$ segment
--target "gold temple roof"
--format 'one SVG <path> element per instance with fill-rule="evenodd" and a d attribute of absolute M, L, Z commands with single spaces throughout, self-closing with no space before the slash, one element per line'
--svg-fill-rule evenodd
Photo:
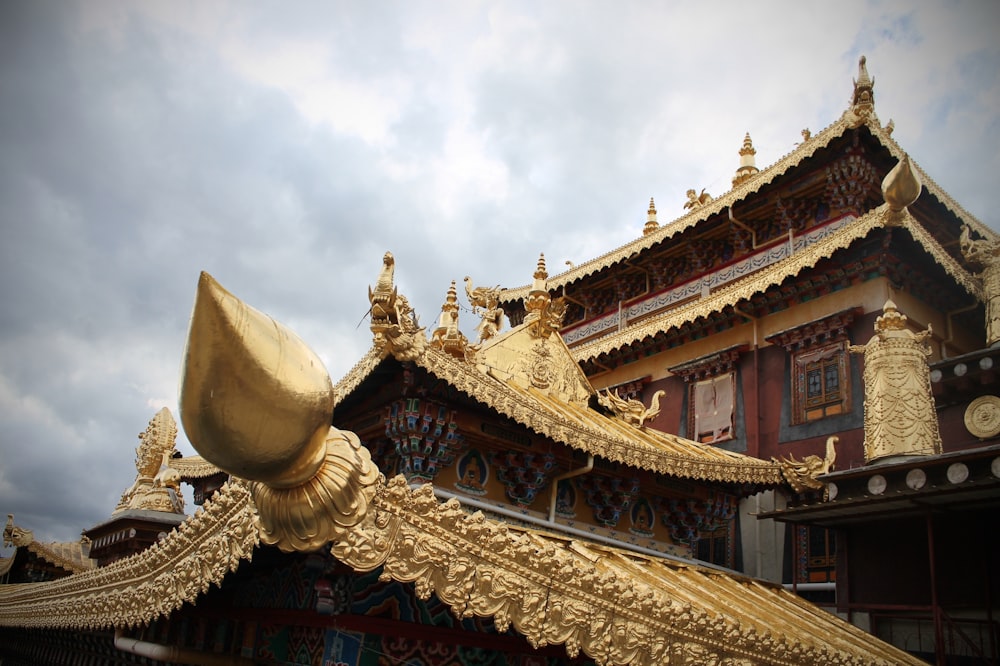
<path fill-rule="evenodd" d="M 360 571 L 384 565 L 383 576 L 404 583 L 413 582 L 422 599 L 434 592 L 460 616 L 492 616 L 501 632 L 511 625 L 534 645 L 565 644 L 569 654 L 586 653 L 602 664 L 652 665 L 683 658 L 705 663 L 734 658 L 736 664 L 918 664 L 922 662 L 803 600 L 782 587 L 706 566 L 641 555 L 490 520 L 480 513 L 468 514 L 455 499 L 441 505 L 428 484 L 414 491 L 400 475 L 379 488 L 371 515 L 334 548 L 334 554 Z M 161 542 L 140 553 L 100 569 L 79 573 L 52 582 L 0 585 L 0 626 L 102 629 L 142 625 L 188 604 L 250 557 L 259 542 L 257 514 L 247 484 L 235 480 Z"/>
<path fill-rule="evenodd" d="M 813 156 L 849 131 L 862 125 L 868 128 L 873 136 L 899 161 L 907 154 L 891 136 L 891 131 L 883 127 L 874 112 L 860 120 L 852 109 L 847 109 L 839 119 L 818 133 L 810 136 L 777 161 L 708 203 L 695 208 L 671 222 L 663 224 L 653 231 L 591 260 L 577 264 L 568 270 L 549 279 L 548 286 L 553 290 L 617 264 L 675 236 L 726 210 L 759 191 Z M 933 180 L 914 162 L 913 167 L 930 194 L 981 236 L 992 238 L 997 234 L 967 211 Z M 502 302 L 514 302 L 524 299 L 531 287 L 527 285 L 502 290 L 499 297 Z"/>
<path fill-rule="evenodd" d="M 14 525 L 12 515 L 8 515 L 7 525 L 4 530 L 4 543 L 29 552 L 51 564 L 61 568 L 70 573 L 85 571 L 96 568 L 96 561 L 89 558 L 89 543 L 84 539 L 74 542 L 50 542 L 44 543 L 35 540 L 32 531 Z M 7 573 L 12 569 L 16 554 L 8 558 L 0 558 L 0 576 Z"/>
<path fill-rule="evenodd" d="M 612 461 L 680 478 L 733 483 L 750 483 L 776 486 L 783 483 L 779 465 L 775 463 L 714 447 L 650 428 L 637 427 L 589 408 L 532 387 L 523 387 L 512 381 L 504 381 L 481 371 L 473 364 L 456 358 L 445 352 L 429 347 L 413 360 L 415 364 L 502 415 L 506 416 L 538 433 L 570 447 Z M 386 355 L 373 349 L 334 387 L 339 400 L 354 391 Z"/>
<path fill-rule="evenodd" d="M 887 205 L 883 205 L 857 218 L 844 218 L 842 225 L 824 238 L 795 253 L 789 258 L 771 265 L 743 278 L 731 282 L 711 293 L 690 303 L 669 309 L 661 314 L 649 317 L 623 330 L 597 337 L 573 348 L 572 353 L 577 360 L 587 360 L 622 347 L 631 343 L 723 310 L 781 283 L 785 280 L 850 246 L 854 242 L 865 237 L 875 229 L 886 226 Z M 972 274 L 950 255 L 908 212 L 898 225 L 908 231 L 915 241 L 924 248 L 947 273 L 970 294 L 982 300 L 982 290 Z"/>

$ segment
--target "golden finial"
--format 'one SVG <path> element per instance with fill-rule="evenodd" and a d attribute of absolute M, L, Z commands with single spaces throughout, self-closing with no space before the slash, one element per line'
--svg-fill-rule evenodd
<path fill-rule="evenodd" d="M 185 355 L 180 398 L 181 419 L 189 440 L 207 461 L 239 477 L 280 486 L 296 486 L 313 476 L 323 461 L 326 449 L 324 443 L 331 424 L 334 400 L 333 385 L 322 362 L 309 347 L 287 328 L 238 299 L 203 271 L 198 284 Z"/>
<path fill-rule="evenodd" d="M 657 212 L 653 198 L 651 197 L 647 214 L 647 220 L 644 227 L 643 234 L 648 235 L 660 227 L 657 220 Z"/>
<path fill-rule="evenodd" d="M 732 180 L 732 185 L 735 187 L 748 179 L 759 171 L 755 164 L 755 157 L 756 151 L 753 146 L 749 131 L 745 135 L 742 146 L 739 152 L 740 156 L 740 165 L 735 174 Z"/>
<path fill-rule="evenodd" d="M 891 211 L 897 214 L 902 212 L 907 207 L 915 202 L 921 193 L 922 184 L 909 159 L 908 155 L 904 153 L 903 157 L 891 171 L 884 178 L 881 186 L 884 198 Z"/>
<path fill-rule="evenodd" d="M 862 55 L 859 60 L 859 72 L 858 77 L 854 82 L 850 111 L 853 112 L 854 120 L 853 126 L 861 125 L 874 111 L 874 80 L 869 76 L 866 65 L 866 57 Z"/>
<path fill-rule="evenodd" d="M 334 391 L 325 367 L 312 350 L 285 326 L 247 305 L 220 286 L 209 274 L 201 273 L 184 360 L 180 402 L 182 422 L 190 442 L 204 458 L 226 472 L 247 480 L 259 516 L 261 541 L 287 551 L 313 551 L 331 541 L 338 541 L 365 516 L 382 476 L 355 434 L 331 427 Z"/>

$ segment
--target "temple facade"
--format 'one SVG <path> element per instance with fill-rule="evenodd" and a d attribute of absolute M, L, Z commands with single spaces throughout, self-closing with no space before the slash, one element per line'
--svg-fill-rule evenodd
<path fill-rule="evenodd" d="M 368 294 L 373 346 L 336 384 L 307 344 L 203 273 L 198 283 L 182 378 L 180 423 L 199 456 L 180 458 L 173 445 L 177 425 L 168 411 L 155 415 L 136 450 L 137 476 L 107 520 L 89 528 L 80 543 L 38 547 L 10 517 L 4 540 L 19 547 L 16 556 L 0 561 L 0 655 L 6 663 L 477 664 L 919 664 L 926 648 L 873 629 L 872 616 L 845 602 L 846 551 L 836 526 L 795 517 L 794 511 L 838 502 L 836 474 L 873 465 L 903 463 L 981 449 L 997 437 L 982 405 L 965 435 L 935 406 L 948 382 L 932 372 L 988 347 L 992 248 L 1000 239 L 951 200 L 910 160 L 875 115 L 872 83 L 862 59 L 850 106 L 833 125 L 804 140 L 777 164 L 758 170 L 751 135 L 744 136 L 731 191 L 714 196 L 692 189 L 681 217 L 661 226 L 653 201 L 635 242 L 552 277 L 542 256 L 524 288 L 482 288 L 466 277 L 464 293 L 478 321 L 474 340 L 461 331 L 456 283 L 447 288 L 436 327 L 420 329 L 387 252 Z M 183 506 L 178 484 L 193 484 L 197 512 Z"/>

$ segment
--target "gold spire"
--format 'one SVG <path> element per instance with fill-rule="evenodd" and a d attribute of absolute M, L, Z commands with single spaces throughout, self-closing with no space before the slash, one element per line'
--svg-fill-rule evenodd
<path fill-rule="evenodd" d="M 468 341 L 458 328 L 459 310 L 456 282 L 452 280 L 444 303 L 441 308 L 438 327 L 433 332 L 430 345 L 447 352 L 459 358 L 464 358 L 467 350 Z"/>
<path fill-rule="evenodd" d="M 176 423 L 168 408 L 164 407 L 150 420 L 146 430 L 139 435 L 140 444 L 136 449 L 136 463 L 137 474 L 134 483 L 124 491 L 113 513 L 117 514 L 130 509 L 159 511 L 180 514 L 184 514 L 184 503 L 180 487 L 180 474 L 169 466 L 169 462 L 175 451 L 176 436 L 178 431 Z"/>
<path fill-rule="evenodd" d="M 908 329 L 906 317 L 891 299 L 884 304 L 884 314 L 876 319 L 875 333 L 865 346 L 850 346 L 851 353 L 864 353 L 864 377 L 865 393 L 864 416 L 864 455 L 867 462 L 889 457 L 938 454 L 942 451 L 937 414 L 931 389 L 927 357 L 930 351 L 927 341 L 931 334 L 931 327 L 916 334 Z"/>
<path fill-rule="evenodd" d="M 735 174 L 732 180 L 733 187 L 743 183 L 759 171 L 755 164 L 755 157 L 756 151 L 753 146 L 749 131 L 745 135 L 742 146 L 739 152 L 740 156 L 740 165 Z"/>
<path fill-rule="evenodd" d="M 643 234 L 647 235 L 657 230 L 659 226 L 657 219 L 657 212 L 653 198 L 651 197 L 647 214 L 647 220 L 644 226 Z"/>
<path fill-rule="evenodd" d="M 866 57 L 862 55 L 859 60 L 859 70 L 858 77 L 854 82 L 854 86 L 851 103 L 851 109 L 858 124 L 863 123 L 874 111 L 874 80 L 869 76 L 866 65 Z"/>

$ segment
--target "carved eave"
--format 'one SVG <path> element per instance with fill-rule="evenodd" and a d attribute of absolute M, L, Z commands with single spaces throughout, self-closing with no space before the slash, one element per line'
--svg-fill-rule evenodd
<path fill-rule="evenodd" d="M 651 557 L 512 526 L 486 518 L 480 511 L 469 515 L 455 499 L 439 504 L 429 483 L 411 491 L 404 476 L 396 476 L 374 502 L 375 514 L 333 549 L 333 554 L 361 572 L 383 566 L 382 579 L 414 584 L 419 598 L 439 597 L 459 617 L 492 616 L 499 632 L 512 626 L 534 646 L 564 644 L 571 658 L 582 652 L 602 664 L 727 663 L 796 665 L 803 664 L 918 664 L 922 662 L 805 601 L 780 586 L 687 562 Z"/>
<path fill-rule="evenodd" d="M 96 561 L 89 558 L 86 553 L 87 547 L 83 542 L 60 542 L 42 543 L 33 541 L 25 545 L 18 547 L 51 564 L 62 569 L 66 572 L 72 574 L 91 570 L 97 567 Z M 17 552 L 9 558 L 0 558 L 0 575 L 7 573 L 13 565 Z"/>
<path fill-rule="evenodd" d="M 217 585 L 244 560 L 249 559 L 259 539 L 257 517 L 246 484 L 229 482 L 204 508 L 188 518 L 162 541 L 139 553 L 101 568 L 42 583 L 0 585 L 0 625 L 94 630 L 145 624 L 192 602 L 212 585 Z"/>
<path fill-rule="evenodd" d="M 801 142 L 791 151 L 772 164 L 708 203 L 620 247 L 591 260 L 574 266 L 569 270 L 549 278 L 547 287 L 554 292 L 565 286 L 622 262 L 656 245 L 669 240 L 736 205 L 765 188 L 853 129 L 865 126 L 882 146 L 897 160 L 902 160 L 906 153 L 890 135 L 890 130 L 882 126 L 873 112 L 860 121 L 850 107 L 833 123 L 820 132 Z M 963 223 L 968 224 L 983 238 L 1000 238 L 998 234 L 967 211 L 929 177 L 918 164 L 911 160 L 912 166 L 929 194 L 940 202 Z M 528 285 L 505 290 L 501 294 L 501 302 L 510 303 L 522 300 L 530 289 Z"/>
<path fill-rule="evenodd" d="M 703 379 L 732 371 L 739 359 L 740 354 L 748 349 L 748 345 L 736 345 L 705 356 L 700 357 L 679 365 L 668 368 L 669 373 L 682 377 L 686 383 Z"/>
<path fill-rule="evenodd" d="M 855 318 L 863 314 L 862 308 L 857 307 L 844 310 L 805 324 L 771 334 L 765 338 L 768 342 L 780 346 L 790 353 L 804 348 L 826 343 L 847 340 L 849 327 Z"/>
<path fill-rule="evenodd" d="M 775 263 L 744 278 L 731 282 L 702 298 L 643 320 L 641 324 L 595 338 L 574 348 L 573 353 L 578 362 L 588 360 L 643 339 L 724 310 L 782 283 L 806 269 L 814 267 L 822 260 L 831 258 L 837 251 L 848 248 L 851 244 L 886 226 L 888 206 L 882 205 L 860 217 L 850 220 L 841 228 L 809 246 L 797 251 L 788 259 Z M 982 290 L 974 276 L 943 248 L 908 212 L 904 211 L 900 221 L 893 220 L 892 224 L 907 230 L 918 244 L 959 284 L 971 295 L 982 300 Z M 993 232 L 989 232 L 991 238 L 996 236 Z"/>
<path fill-rule="evenodd" d="M 414 363 L 490 408 L 539 433 L 567 446 L 615 462 L 680 478 L 733 483 L 745 483 L 775 486 L 783 483 L 779 467 L 774 463 L 698 443 L 678 436 L 648 428 L 638 428 L 602 414 L 584 405 L 568 402 L 533 387 L 525 388 L 496 379 L 436 350 L 428 350 Z"/>

